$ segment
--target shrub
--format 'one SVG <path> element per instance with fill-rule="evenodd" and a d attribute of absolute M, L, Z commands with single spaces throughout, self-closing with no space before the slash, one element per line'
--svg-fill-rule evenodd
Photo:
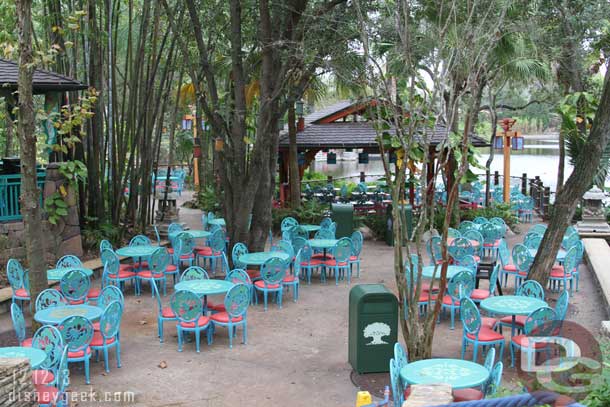
<path fill-rule="evenodd" d="M 323 218 L 328 214 L 328 205 L 323 205 L 315 200 L 303 202 L 299 209 L 295 210 L 291 208 L 272 208 L 272 228 L 275 234 L 281 231 L 281 221 L 286 217 L 293 217 L 303 224 L 319 224 Z"/>
<path fill-rule="evenodd" d="M 356 218 L 356 221 L 365 225 L 371 230 L 376 239 L 385 239 L 385 237 L 387 226 L 387 219 L 386 215 L 376 214 L 372 214 Z"/>
<path fill-rule="evenodd" d="M 512 229 L 518 224 L 518 219 L 513 213 L 511 209 L 509 204 L 496 204 L 496 205 L 488 207 L 467 210 L 463 210 L 460 212 L 461 220 L 469 220 L 471 221 L 475 218 L 481 216 L 490 219 L 494 217 L 498 217 L 503 219 L 508 226 Z"/>
<path fill-rule="evenodd" d="M 108 240 L 112 245 L 116 247 L 121 245 L 121 232 L 119 227 L 110 223 L 102 223 L 100 224 L 86 224 L 81 232 L 83 243 L 83 247 L 85 251 L 97 252 L 99 249 L 99 245 L 102 240 Z"/>
<path fill-rule="evenodd" d="M 206 186 L 200 190 L 197 196 L 197 207 L 202 210 L 206 212 L 212 211 L 213 212 L 218 212 L 220 209 L 220 199 L 216 195 L 214 188 L 210 186 Z"/>

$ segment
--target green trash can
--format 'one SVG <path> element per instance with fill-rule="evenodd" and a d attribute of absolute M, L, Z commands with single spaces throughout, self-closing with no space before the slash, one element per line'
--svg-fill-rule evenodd
<path fill-rule="evenodd" d="M 349 301 L 349 331 L 348 346 L 349 352 L 348 359 L 354 370 L 359 373 L 389 372 L 389 361 L 393 356 L 394 345 L 397 341 L 398 303 L 396 296 L 382 284 L 362 284 L 354 287 L 350 290 Z"/>
<path fill-rule="evenodd" d="M 403 246 L 405 246 L 409 239 L 412 235 L 413 231 L 413 210 L 411 205 L 399 205 L 400 208 L 405 218 L 407 233 L 403 238 L 404 239 Z M 389 204 L 386 208 L 386 233 L 385 238 L 387 245 L 392 246 L 394 245 L 393 228 L 393 223 L 394 221 L 392 213 L 392 204 Z"/>
<path fill-rule="evenodd" d="M 339 239 L 345 237 L 350 237 L 354 230 L 354 208 L 352 204 L 332 204 L 331 209 L 332 214 L 331 215 L 332 220 L 337 224 L 336 234 L 336 238 Z"/>

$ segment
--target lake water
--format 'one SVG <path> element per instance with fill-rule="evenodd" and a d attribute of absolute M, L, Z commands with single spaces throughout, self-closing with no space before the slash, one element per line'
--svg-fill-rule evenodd
<path fill-rule="evenodd" d="M 556 190 L 557 173 L 559 158 L 558 142 L 555 135 L 537 136 L 525 139 L 525 150 L 511 150 L 511 176 L 519 177 L 525 172 L 530 179 L 539 176 L 545 185 L 550 187 L 552 192 Z M 378 156 L 370 155 L 370 162 L 366 164 L 360 164 L 356 161 L 337 161 L 337 164 L 328 164 L 324 161 L 317 161 L 312 164 L 312 170 L 336 177 L 349 177 L 357 180 L 361 171 L 367 173 L 367 179 L 383 176 L 383 164 Z M 494 158 L 491 165 L 491 172 L 498 171 L 503 175 L 503 157 L 502 150 L 495 150 Z M 489 148 L 479 148 L 478 162 L 484 167 L 489 155 Z M 566 158 L 565 167 L 565 180 L 571 174 L 572 167 Z M 473 168 L 473 173 L 484 174 L 484 169 Z"/>

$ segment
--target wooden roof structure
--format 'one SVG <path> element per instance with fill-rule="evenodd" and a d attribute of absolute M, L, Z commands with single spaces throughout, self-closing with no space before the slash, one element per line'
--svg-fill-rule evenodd
<path fill-rule="evenodd" d="M 355 149 L 359 148 L 374 149 L 378 147 L 377 138 L 377 132 L 373 126 L 373 122 L 365 121 L 347 121 L 348 116 L 360 117 L 370 105 L 371 101 L 353 101 L 343 100 L 304 117 L 304 130 L 297 133 L 297 146 L 300 151 L 319 148 L 350 148 Z M 448 129 L 442 125 L 438 125 L 428 136 L 429 146 L 436 146 L 445 141 L 449 133 Z M 485 140 L 473 134 L 470 137 L 472 144 L 476 147 L 490 146 Z M 280 135 L 280 149 L 287 148 L 289 144 L 288 131 L 282 131 Z"/>
<path fill-rule="evenodd" d="M 50 92 L 59 92 L 74 91 L 86 89 L 88 86 L 74 79 L 54 72 L 41 69 L 35 69 L 33 76 L 33 94 L 42 94 Z M 0 95 L 3 93 L 11 93 L 16 91 L 18 86 L 19 67 L 18 63 L 8 60 L 0 58 Z"/>

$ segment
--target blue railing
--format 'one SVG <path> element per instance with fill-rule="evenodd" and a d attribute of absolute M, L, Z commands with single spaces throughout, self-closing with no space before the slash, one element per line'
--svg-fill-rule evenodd
<path fill-rule="evenodd" d="M 19 200 L 21 191 L 21 174 L 12 174 L 10 175 L 0 175 L 0 222 L 15 221 L 22 219 Z M 46 175 L 45 171 L 38 171 L 37 183 L 39 188 L 44 187 L 45 175 Z M 42 193 L 41 195 L 41 203 L 42 201 Z"/>

